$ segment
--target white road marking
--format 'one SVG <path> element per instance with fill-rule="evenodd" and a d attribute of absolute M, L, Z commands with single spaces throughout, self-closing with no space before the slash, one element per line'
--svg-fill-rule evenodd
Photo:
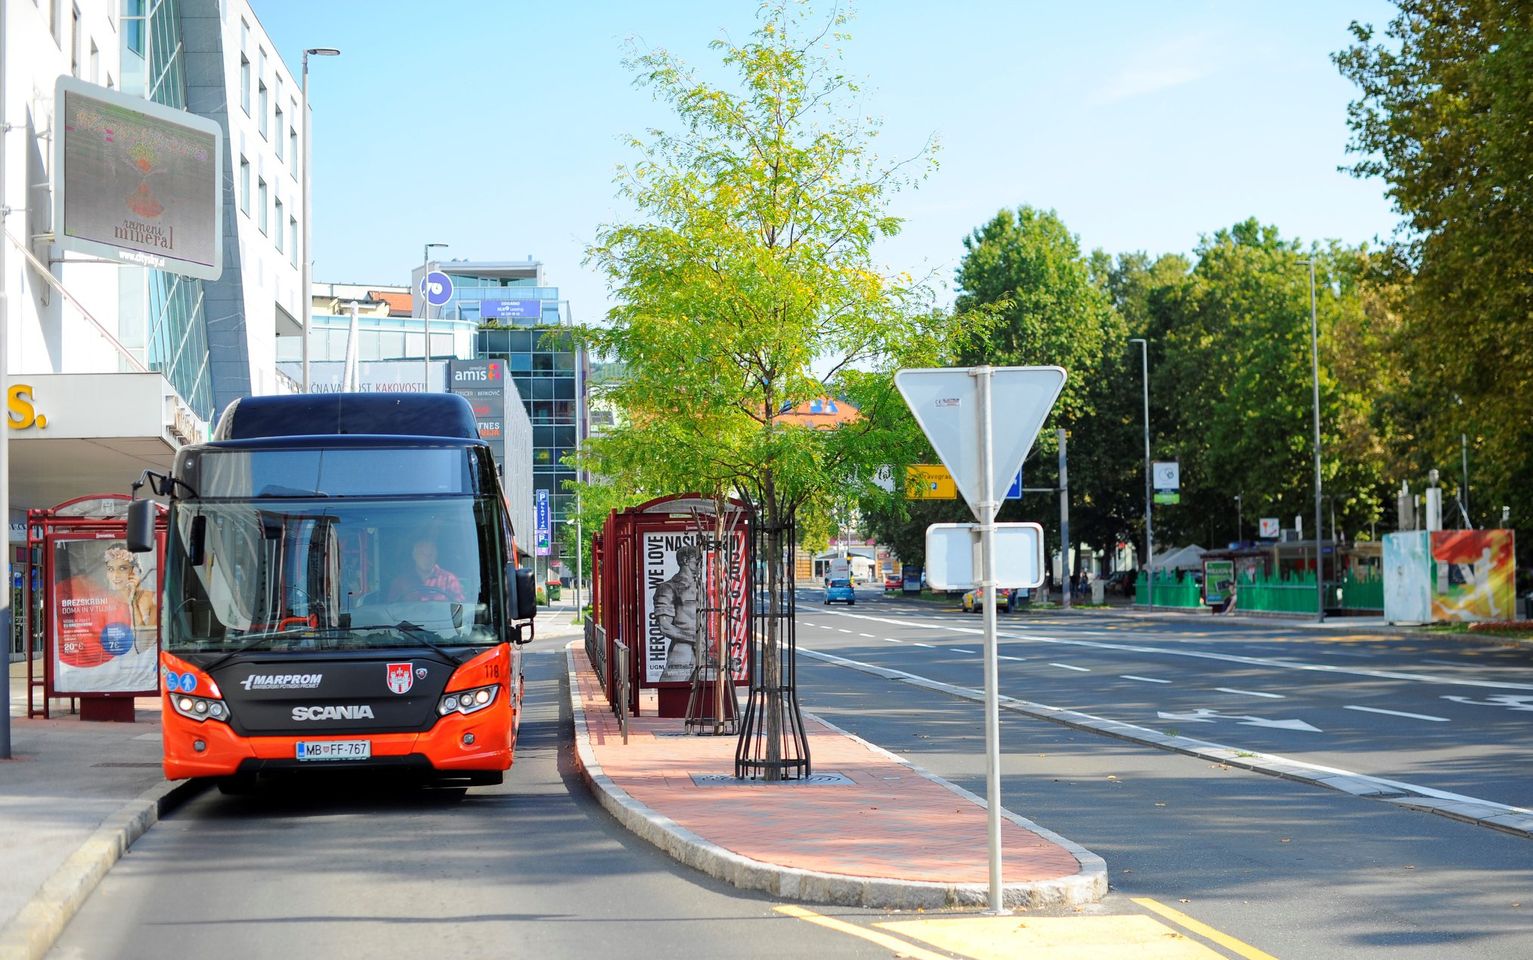
<path fill-rule="evenodd" d="M 998 659 L 1021 662 L 1026 660 L 1029 658 L 1006 655 L 1002 655 L 998 654 Z"/>
<path fill-rule="evenodd" d="M 1245 690 L 1236 688 L 1215 688 L 1218 692 L 1222 692 L 1239 695 L 1250 696 L 1273 699 L 1284 699 L 1285 695 L 1256 691 Z"/>
<path fill-rule="evenodd" d="M 1136 681 L 1163 684 L 1169 684 L 1173 681 L 1162 679 L 1152 678 L 1134 675 L 1120 675 L 1121 678 Z"/>
<path fill-rule="evenodd" d="M 1180 650 L 1154 646 L 1056 638 L 1032 634 L 997 634 L 1001 638 L 1060 645 L 1185 657 L 1295 670 L 1472 687 L 1533 691 L 1533 683 L 1524 683 L 1463 679 L 1443 676 L 1299 662 L 1289 659 L 1264 658 L 1193 650 Z M 903 620 L 847 612 L 825 611 L 831 615 L 857 618 L 885 624 L 981 635 L 983 630 L 910 619 Z"/>
<path fill-rule="evenodd" d="M 884 638 L 886 642 L 895 643 L 902 643 L 903 641 L 898 639 L 890 638 Z"/>
<path fill-rule="evenodd" d="M 1189 713 L 1165 712 L 1157 712 L 1157 716 L 1162 719 L 1186 722 L 1214 722 L 1218 720 L 1235 720 L 1243 725 L 1311 732 L 1323 732 L 1319 729 L 1299 719 L 1273 720 L 1256 716 L 1223 714 L 1208 708 L 1198 708 Z"/>
<path fill-rule="evenodd" d="M 872 639 L 875 638 L 874 635 L 867 633 L 859 633 L 860 637 Z"/>
<path fill-rule="evenodd" d="M 933 645 L 921 642 L 912 641 L 913 645 L 929 648 L 934 648 Z"/>
<path fill-rule="evenodd" d="M 840 632 L 847 634 L 853 633 L 853 631 L 843 628 L 835 628 Z"/>
<path fill-rule="evenodd" d="M 967 649 L 961 648 L 949 648 L 954 652 L 973 655 L 975 651 Z"/>
<path fill-rule="evenodd" d="M 1448 718 L 1405 712 L 1351 705 L 1345 705 L 1344 709 L 1416 719 L 1438 722 L 1450 722 Z"/>
<path fill-rule="evenodd" d="M 1445 695 L 1441 698 L 1468 705 L 1487 706 L 1498 706 L 1507 708 L 1517 711 L 1524 711 L 1533 712 L 1533 696 L 1501 695 L 1489 697 L 1483 701 L 1479 701 L 1465 697 Z"/>
<path fill-rule="evenodd" d="M 1054 662 L 1050 662 L 1049 665 L 1072 671 L 1083 672 L 1090 672 L 1089 668 L 1084 668 L 1067 664 Z"/>

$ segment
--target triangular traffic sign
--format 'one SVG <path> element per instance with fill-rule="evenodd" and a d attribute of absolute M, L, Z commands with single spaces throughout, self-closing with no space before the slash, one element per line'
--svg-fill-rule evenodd
<path fill-rule="evenodd" d="M 1018 471 L 1065 383 L 1066 372 L 1058 366 L 1034 367 L 980 367 L 901 370 L 895 374 L 896 385 L 975 516 L 981 523 L 991 518 L 980 513 L 984 489 L 981 465 L 982 440 L 979 401 L 979 374 L 988 368 L 990 379 L 992 452 L 989 484 L 990 498 L 997 507 Z"/>

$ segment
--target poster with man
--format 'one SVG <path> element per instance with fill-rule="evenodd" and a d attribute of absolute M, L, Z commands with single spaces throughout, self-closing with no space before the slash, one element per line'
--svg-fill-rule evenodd
<path fill-rule="evenodd" d="M 704 610 L 719 603 L 714 577 L 714 554 L 718 543 L 709 535 L 691 531 L 649 531 L 642 537 L 643 613 L 645 627 L 644 683 L 689 683 L 707 633 Z M 725 566 L 726 576 L 721 605 L 731 612 L 728 621 L 730 673 L 738 683 L 746 679 L 745 647 L 746 633 L 746 573 L 744 533 L 737 531 L 726 538 Z"/>
<path fill-rule="evenodd" d="M 157 602 L 156 595 L 157 575 L 155 553 L 133 554 L 121 540 L 57 540 L 53 545 L 54 599 L 52 644 L 54 660 L 53 689 L 61 694 L 144 693 L 158 690 Z"/>

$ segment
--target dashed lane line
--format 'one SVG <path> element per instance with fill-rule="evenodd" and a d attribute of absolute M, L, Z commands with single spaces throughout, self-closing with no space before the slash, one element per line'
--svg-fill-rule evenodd
<path fill-rule="evenodd" d="M 1415 719 L 1436 722 L 1450 722 L 1449 718 L 1407 712 L 1353 705 L 1346 705 L 1342 709 Z"/>
<path fill-rule="evenodd" d="M 949 648 L 951 651 L 963 654 L 973 655 L 975 651 L 963 648 Z"/>
<path fill-rule="evenodd" d="M 1234 688 L 1230 688 L 1218 687 L 1220 688 L 1213 688 L 1217 691 L 1237 695 L 1252 696 L 1261 698 L 1278 699 L 1286 699 L 1285 695 Z"/>
<path fill-rule="evenodd" d="M 1057 662 L 1050 662 L 1048 665 L 1068 670 L 1079 672 L 1091 672 L 1089 668 L 1085 668 Z"/>
<path fill-rule="evenodd" d="M 1255 657 L 1195 650 L 1182 650 L 1144 645 L 1068 639 L 1029 634 L 997 632 L 997 637 L 1049 644 L 1185 657 L 1285 669 L 1430 683 L 1445 685 L 1533 691 L 1533 683 L 1475 680 L 1416 673 L 1308 663 L 1287 659 Z M 832 615 L 850 617 L 892 625 L 983 635 L 983 628 L 963 627 L 917 620 L 905 620 L 846 612 L 827 611 Z M 1466 649 L 1465 654 L 1476 653 Z"/>
<path fill-rule="evenodd" d="M 1121 678 L 1136 681 L 1160 684 L 1169 684 L 1173 682 L 1170 680 L 1133 675 L 1120 675 Z"/>
<path fill-rule="evenodd" d="M 1533 809 L 1513 805 L 1274 754 L 1163 732 L 1135 724 L 1059 707 L 1002 695 L 998 698 L 1001 709 L 1027 716 L 1256 772 L 1340 791 L 1366 799 L 1374 799 L 1533 839 Z M 811 658 L 897 682 L 901 682 L 982 704 L 985 699 L 984 691 L 950 684 L 912 673 L 840 657 L 800 646 L 799 652 Z"/>

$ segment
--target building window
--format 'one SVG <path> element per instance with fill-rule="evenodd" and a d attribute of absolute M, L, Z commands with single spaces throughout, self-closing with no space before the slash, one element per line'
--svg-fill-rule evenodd
<path fill-rule="evenodd" d="M 259 228 L 263 235 L 268 233 L 268 187 L 264 178 L 258 178 L 258 184 L 257 199 L 260 206 L 258 217 Z"/>
<path fill-rule="evenodd" d="M 251 72 L 249 60 L 242 55 L 240 59 L 240 104 L 246 114 L 250 116 L 250 76 Z"/>
<path fill-rule="evenodd" d="M 50 32 L 56 44 L 60 44 L 59 33 L 59 0 L 49 0 L 49 20 Z"/>
<path fill-rule="evenodd" d="M 281 129 L 284 124 L 284 116 L 282 111 L 279 106 L 275 111 L 274 124 L 274 128 L 277 134 L 273 139 L 273 142 L 277 158 L 281 161 L 284 157 L 284 150 L 283 139 L 281 135 Z"/>
<path fill-rule="evenodd" d="M 248 23 L 242 17 L 240 23 L 241 28 L 240 37 L 240 48 L 242 53 L 248 49 L 249 33 L 249 28 Z"/>
<path fill-rule="evenodd" d="M 298 176 L 298 165 L 299 161 L 298 146 L 298 136 L 295 128 L 289 127 L 289 136 L 290 172 L 295 180 Z"/>
<path fill-rule="evenodd" d="M 241 211 L 248 215 L 250 211 L 250 190 L 251 170 L 249 161 L 242 156 L 240 162 L 240 205 Z"/>
<path fill-rule="evenodd" d="M 100 54 L 98 46 L 92 41 L 90 47 L 90 71 L 89 78 L 92 83 L 100 83 Z"/>
<path fill-rule="evenodd" d="M 280 199 L 275 199 L 274 204 L 274 219 L 277 227 L 274 231 L 274 237 L 276 248 L 279 253 L 284 251 L 284 235 L 281 226 L 283 221 L 284 205 Z"/>
<path fill-rule="evenodd" d="M 263 81 L 258 81 L 258 107 L 260 111 L 258 121 L 258 130 L 263 139 L 268 139 L 268 108 L 269 100 L 267 87 Z"/>
<path fill-rule="evenodd" d="M 71 75 L 76 78 L 80 78 L 81 48 L 82 44 L 81 15 L 78 6 L 73 6 L 71 17 Z"/>
<path fill-rule="evenodd" d="M 299 266 L 299 256 L 298 227 L 296 219 L 290 217 L 288 226 L 289 234 L 289 241 L 290 259 L 293 266 Z"/>

